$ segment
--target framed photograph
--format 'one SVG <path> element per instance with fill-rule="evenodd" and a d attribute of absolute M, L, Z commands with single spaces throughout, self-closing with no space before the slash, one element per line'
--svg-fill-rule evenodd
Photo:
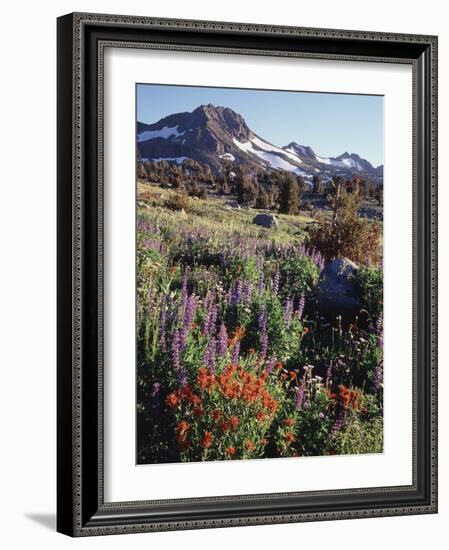
<path fill-rule="evenodd" d="M 78 13 L 58 18 L 58 532 L 79 536 L 428 513 L 437 512 L 437 231 L 437 37 Z"/>

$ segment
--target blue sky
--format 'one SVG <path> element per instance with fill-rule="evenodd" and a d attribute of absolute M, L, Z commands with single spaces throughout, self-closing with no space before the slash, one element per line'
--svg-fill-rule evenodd
<path fill-rule="evenodd" d="M 261 90 L 142 84 L 137 84 L 137 120 L 147 123 L 153 123 L 170 114 L 194 110 L 199 105 L 211 103 L 217 106 L 230 107 L 244 117 L 250 129 L 263 138 L 278 146 L 283 146 L 293 141 L 303 145 L 310 145 L 317 154 L 325 157 L 336 156 L 346 151 L 357 153 L 376 166 L 383 163 L 384 152 L 383 96 L 324 93 L 271 91 Z"/>

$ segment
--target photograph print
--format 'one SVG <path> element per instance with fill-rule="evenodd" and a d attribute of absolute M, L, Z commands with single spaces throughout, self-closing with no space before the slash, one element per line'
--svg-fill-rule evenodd
<path fill-rule="evenodd" d="M 143 83 L 136 85 L 136 390 L 137 405 L 136 463 L 144 464 L 308 457 L 383 453 L 383 215 L 384 97 L 373 95 L 182 86 Z"/>

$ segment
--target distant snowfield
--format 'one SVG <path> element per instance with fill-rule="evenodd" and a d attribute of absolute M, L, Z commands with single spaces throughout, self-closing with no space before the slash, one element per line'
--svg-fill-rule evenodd
<path fill-rule="evenodd" d="M 325 158 L 317 156 L 316 155 L 316 159 L 320 162 L 324 164 L 330 165 L 333 164 L 330 158 Z"/>
<path fill-rule="evenodd" d="M 302 163 L 302 160 L 296 155 L 293 152 L 284 150 L 284 149 L 277 147 L 257 137 L 251 139 L 252 144 L 253 143 L 261 149 L 268 152 L 275 152 L 287 156 L 296 162 L 300 164 Z"/>
<path fill-rule="evenodd" d="M 265 161 L 269 163 L 271 167 L 288 171 L 301 175 L 306 175 L 304 171 L 288 162 L 288 161 L 277 155 L 279 154 L 286 155 L 285 151 L 262 140 L 256 137 L 246 142 L 241 142 L 234 138 L 233 141 L 236 146 L 244 152 L 253 154 Z M 254 148 L 253 143 L 258 146 L 261 150 Z M 295 162 L 302 162 L 295 157 Z"/>
<path fill-rule="evenodd" d="M 328 165 L 338 168 L 351 168 L 362 171 L 364 167 L 360 163 L 351 158 L 344 158 L 339 160 L 330 158 L 325 158 L 317 156 L 317 160 L 322 163 Z"/>

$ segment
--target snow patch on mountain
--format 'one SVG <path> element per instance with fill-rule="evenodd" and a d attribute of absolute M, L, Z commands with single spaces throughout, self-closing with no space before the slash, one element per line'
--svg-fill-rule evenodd
<path fill-rule="evenodd" d="M 235 161 L 235 156 L 230 153 L 225 153 L 221 155 L 218 155 L 219 157 L 220 158 L 229 160 L 233 162 Z"/>
<path fill-rule="evenodd" d="M 298 163 L 302 163 L 302 160 L 298 156 L 291 153 L 292 152 L 287 152 L 283 149 L 275 146 L 257 137 L 251 138 L 251 142 L 261 149 L 267 152 L 274 152 L 282 155 L 287 156 L 293 160 Z"/>
<path fill-rule="evenodd" d="M 304 175 L 304 172 L 296 166 L 293 165 L 283 158 L 276 154 L 276 148 L 272 147 L 268 148 L 269 144 L 257 138 L 253 138 L 252 140 L 242 143 L 235 138 L 233 138 L 235 145 L 245 152 L 253 154 L 266 162 L 273 168 L 289 171 L 300 175 Z M 258 147 L 263 148 L 259 145 L 262 143 L 266 149 L 262 150 L 254 148 L 253 141 Z M 278 149 L 279 153 L 283 154 L 284 150 Z"/>
<path fill-rule="evenodd" d="M 158 130 L 146 130 L 137 135 L 137 142 L 142 142 L 158 138 L 166 139 L 173 136 L 177 137 L 182 136 L 185 132 L 178 132 L 178 126 L 174 127 L 168 127 L 166 126 Z"/>
<path fill-rule="evenodd" d="M 316 159 L 321 163 L 328 165 L 332 165 L 333 163 L 331 159 L 329 158 L 327 158 L 316 156 Z"/>

